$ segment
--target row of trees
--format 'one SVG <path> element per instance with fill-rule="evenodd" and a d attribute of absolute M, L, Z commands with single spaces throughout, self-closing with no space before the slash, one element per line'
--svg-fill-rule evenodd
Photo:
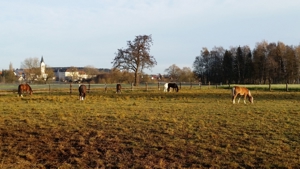
<path fill-rule="evenodd" d="M 222 47 L 215 47 L 210 51 L 206 48 L 202 48 L 200 56 L 196 57 L 193 64 L 194 72 L 201 80 L 204 83 L 259 83 L 298 83 L 300 79 L 300 46 L 292 46 L 286 45 L 282 42 L 274 43 L 270 43 L 263 41 L 256 44 L 255 48 L 252 51 L 249 46 L 232 47 L 228 50 L 226 50 Z"/>
<path fill-rule="evenodd" d="M 156 75 L 140 74 L 138 78 L 139 79 L 139 83 L 146 83 L 156 82 L 154 83 L 161 82 L 168 82 L 172 81 L 177 82 L 189 82 L 194 81 L 198 78 L 195 78 L 194 74 L 190 68 L 185 67 L 181 69 L 176 65 L 174 64 L 165 70 L 166 74 L 161 75 L 161 74 Z M 126 70 L 121 71 L 120 69 L 111 69 L 111 71 L 109 72 L 101 72 L 94 78 L 93 78 L 95 83 L 134 83 L 135 81 L 135 75 L 136 74 L 131 71 L 124 71 Z"/>

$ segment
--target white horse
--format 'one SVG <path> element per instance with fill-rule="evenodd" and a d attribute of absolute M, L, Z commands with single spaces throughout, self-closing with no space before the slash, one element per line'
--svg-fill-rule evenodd
<path fill-rule="evenodd" d="M 233 104 L 235 104 L 235 100 L 238 95 L 243 96 L 244 96 L 244 102 L 246 105 L 246 96 L 251 104 L 252 102 L 253 104 L 253 96 L 251 94 L 250 90 L 248 90 L 248 89 L 244 87 L 234 86 L 232 89 L 232 100 Z M 239 102 L 241 97 L 239 97 L 238 104 Z"/>

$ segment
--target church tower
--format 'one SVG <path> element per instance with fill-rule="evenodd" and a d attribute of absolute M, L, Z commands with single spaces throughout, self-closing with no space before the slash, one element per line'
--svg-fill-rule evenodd
<path fill-rule="evenodd" d="M 44 56 L 42 56 L 40 64 L 41 72 L 42 77 L 45 73 L 45 63 L 43 57 Z"/>
<path fill-rule="evenodd" d="M 46 65 L 44 61 L 43 56 L 42 56 L 40 64 L 41 74 L 41 79 L 42 77 L 45 81 L 46 80 L 48 75 L 46 73 Z"/>

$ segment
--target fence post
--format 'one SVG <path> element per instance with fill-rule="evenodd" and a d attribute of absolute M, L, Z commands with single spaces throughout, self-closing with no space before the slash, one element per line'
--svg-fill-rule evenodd
<path fill-rule="evenodd" d="M 72 94 L 72 83 L 70 83 L 70 94 Z"/>
<path fill-rule="evenodd" d="M 160 84 L 158 80 L 158 90 L 160 90 Z"/>

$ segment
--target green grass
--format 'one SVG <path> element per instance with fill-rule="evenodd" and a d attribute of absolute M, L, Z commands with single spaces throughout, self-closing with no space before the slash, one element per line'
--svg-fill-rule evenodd
<path fill-rule="evenodd" d="M 116 94 L 112 89 L 106 93 L 102 90 L 91 92 L 87 94 L 86 100 L 80 102 L 75 91 L 71 94 L 55 92 L 50 95 L 46 93 L 36 93 L 31 96 L 18 97 L 14 94 L 7 94 L 0 97 L 0 168 L 119 168 L 300 168 L 300 162 L 300 109 L 299 104 L 300 92 L 265 91 L 259 90 L 251 92 L 254 97 L 254 104 L 232 104 L 229 89 L 197 88 L 192 90 L 185 88 L 178 93 L 165 93 L 155 90 L 138 90 L 134 91 L 126 90 L 121 94 Z"/>

